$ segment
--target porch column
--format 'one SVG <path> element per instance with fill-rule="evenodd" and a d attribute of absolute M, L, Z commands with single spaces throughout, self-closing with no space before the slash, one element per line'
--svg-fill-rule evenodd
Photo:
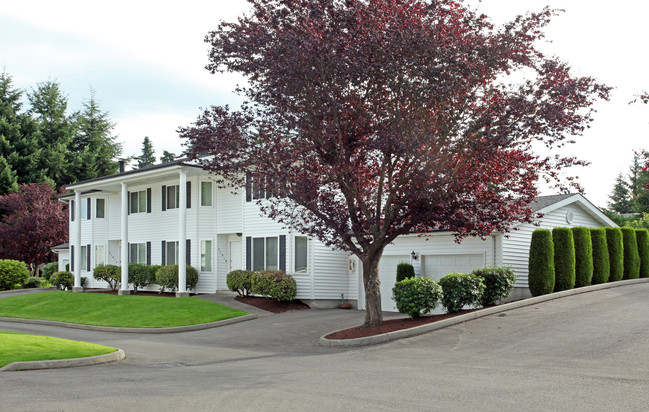
<path fill-rule="evenodd" d="M 119 295 L 130 295 L 130 291 L 128 288 L 128 217 L 128 211 L 129 203 L 127 187 L 126 183 L 121 183 L 121 281 L 120 288 L 118 292 Z"/>
<path fill-rule="evenodd" d="M 74 277 L 74 283 L 73 292 L 82 292 L 83 288 L 81 285 L 81 278 L 80 274 L 81 270 L 81 198 L 81 192 L 77 189 L 75 192 L 74 225 L 75 229 L 75 236 L 73 244 L 74 256 L 73 255 Z"/>
<path fill-rule="evenodd" d="M 178 246 L 178 290 L 175 297 L 184 297 L 189 296 L 186 286 L 186 227 L 187 185 L 187 179 L 186 172 L 183 168 L 180 172 L 179 193 L 179 233 L 178 237 L 179 241 Z"/>

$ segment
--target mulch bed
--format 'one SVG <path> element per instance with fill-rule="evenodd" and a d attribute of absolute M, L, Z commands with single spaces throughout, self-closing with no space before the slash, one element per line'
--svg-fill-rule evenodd
<path fill-rule="evenodd" d="M 309 306 L 299 300 L 284 302 L 280 302 L 276 300 L 268 298 L 253 296 L 238 296 L 234 298 L 239 302 L 246 304 L 274 313 L 281 313 L 296 310 L 301 310 L 310 309 Z"/>
<path fill-rule="evenodd" d="M 131 290 L 131 295 L 138 296 L 164 297 L 175 298 L 175 293 L 171 292 L 167 292 L 161 293 L 153 291 L 138 291 L 137 293 L 133 293 Z M 109 289 L 85 289 L 84 292 L 87 293 L 101 293 L 106 294 L 119 295 L 117 290 L 114 291 Z"/>
<path fill-rule="evenodd" d="M 472 312 L 481 309 L 471 309 L 469 310 L 463 310 L 453 313 L 431 315 L 427 315 L 414 320 L 408 318 L 404 318 L 385 320 L 383 324 L 378 326 L 363 328 L 359 326 L 335 332 L 325 336 L 328 339 L 351 339 L 372 336 L 381 334 L 415 327 L 443 320 Z"/>

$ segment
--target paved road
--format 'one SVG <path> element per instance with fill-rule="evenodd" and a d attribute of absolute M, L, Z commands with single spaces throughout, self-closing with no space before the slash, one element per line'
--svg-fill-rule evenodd
<path fill-rule="evenodd" d="M 164 411 L 195 410 L 444 410 L 501 411 L 505 410 L 642 411 L 649 409 L 649 283 L 614 288 L 560 299 L 479 319 L 421 336 L 372 347 L 349 349 L 325 348 L 314 345 L 320 335 L 337 328 L 357 324 L 363 317 L 362 311 L 314 310 L 275 315 L 215 329 L 178 334 L 154 335 L 120 334 L 0 322 L 0 329 L 43 334 L 106 344 L 125 349 L 128 359 L 118 363 L 71 369 L 4 373 L 0 377 L 0 410 L 70 410 L 77 411 L 149 410 Z"/>

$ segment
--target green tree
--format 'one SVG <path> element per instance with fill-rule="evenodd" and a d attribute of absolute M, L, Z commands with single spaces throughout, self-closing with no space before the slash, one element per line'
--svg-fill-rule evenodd
<path fill-rule="evenodd" d="M 142 168 L 154 165 L 156 160 L 152 143 L 148 136 L 145 136 L 143 140 L 142 147 L 142 154 L 136 158 L 138 162 L 138 168 Z"/>
<path fill-rule="evenodd" d="M 163 154 L 160 158 L 160 162 L 163 163 L 167 163 L 171 162 L 175 160 L 176 156 L 174 153 L 164 150 L 163 153 Z"/>
<path fill-rule="evenodd" d="M 576 281 L 575 266 L 575 248 L 573 234 L 571 229 L 559 227 L 552 230 L 552 237 L 554 248 L 554 257 L 555 279 L 554 291 L 557 292 L 559 291 L 573 289 Z"/>
<path fill-rule="evenodd" d="M 631 192 L 629 188 L 629 184 L 624 179 L 621 173 L 616 177 L 616 182 L 609 197 L 610 200 L 608 204 L 609 209 L 617 213 L 629 213 L 633 211 L 633 204 L 631 200 Z"/>
<path fill-rule="evenodd" d="M 15 192 L 18 190 L 18 187 L 16 174 L 3 156 L 0 155 L 0 194 L 5 194 Z"/>

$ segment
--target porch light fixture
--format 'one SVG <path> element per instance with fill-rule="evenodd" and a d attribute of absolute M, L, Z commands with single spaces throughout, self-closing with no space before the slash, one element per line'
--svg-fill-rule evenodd
<path fill-rule="evenodd" d="M 411 255 L 412 260 L 415 260 L 416 261 L 418 257 L 415 251 L 413 251 L 412 250 Z"/>

